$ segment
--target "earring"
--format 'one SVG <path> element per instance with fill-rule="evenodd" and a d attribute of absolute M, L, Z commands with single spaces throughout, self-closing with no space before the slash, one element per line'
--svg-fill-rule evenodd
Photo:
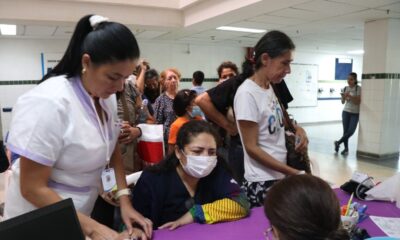
<path fill-rule="evenodd" d="M 86 69 L 87 68 L 83 67 L 81 72 L 83 76 L 85 74 L 86 70 Z"/>

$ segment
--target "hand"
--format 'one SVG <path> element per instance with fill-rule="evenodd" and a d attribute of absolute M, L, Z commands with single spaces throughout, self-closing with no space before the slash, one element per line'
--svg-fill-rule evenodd
<path fill-rule="evenodd" d="M 150 219 L 144 217 L 132 207 L 131 203 L 128 198 L 127 196 L 121 196 L 120 199 L 121 209 L 121 213 L 122 219 L 125 224 L 127 228 L 128 233 L 131 235 L 134 231 L 133 227 L 132 226 L 132 222 L 135 222 L 142 226 L 143 229 L 147 238 L 151 239 L 152 233 L 153 224 Z"/>
<path fill-rule="evenodd" d="M 190 212 L 188 212 L 181 217 L 175 221 L 169 222 L 166 223 L 159 227 L 159 229 L 166 229 L 173 230 L 181 226 L 195 222 L 194 221 L 192 215 L 191 216 Z"/>
<path fill-rule="evenodd" d="M 229 122 L 224 126 L 224 128 L 230 136 L 234 136 L 238 134 L 238 130 L 236 124 L 237 123 L 231 122 L 227 121 Z"/>
<path fill-rule="evenodd" d="M 89 219 L 90 223 L 84 227 L 83 228 L 84 231 L 86 236 L 87 236 L 92 240 L 103 240 L 107 239 L 108 240 L 112 240 L 118 237 L 118 233 L 114 231 L 106 226 L 99 223 L 91 219 Z"/>
<path fill-rule="evenodd" d="M 296 128 L 296 138 L 300 139 L 300 142 L 298 143 L 296 143 L 295 150 L 301 152 L 306 150 L 308 146 L 308 142 L 309 143 L 307 135 L 304 129 L 301 127 L 297 125 Z"/>
<path fill-rule="evenodd" d="M 142 69 L 145 73 L 147 71 L 149 67 L 149 63 L 144 59 L 143 58 L 140 62 L 141 71 Z"/>
<path fill-rule="evenodd" d="M 137 228 L 133 228 L 132 233 L 133 234 L 130 234 L 126 231 L 123 232 L 119 234 L 119 236 L 114 240 L 136 240 L 140 239 L 141 240 L 145 240 L 149 239 L 142 230 Z"/>

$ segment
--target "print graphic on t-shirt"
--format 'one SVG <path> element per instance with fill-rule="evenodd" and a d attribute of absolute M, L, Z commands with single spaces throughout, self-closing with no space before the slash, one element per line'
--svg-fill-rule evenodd
<path fill-rule="evenodd" d="M 282 110 L 279 105 L 278 101 L 275 99 L 271 102 L 273 102 L 272 111 L 273 109 L 273 114 L 269 116 L 268 121 L 268 129 L 270 134 L 279 133 L 282 127 L 284 126 L 283 121 L 283 115 Z"/>

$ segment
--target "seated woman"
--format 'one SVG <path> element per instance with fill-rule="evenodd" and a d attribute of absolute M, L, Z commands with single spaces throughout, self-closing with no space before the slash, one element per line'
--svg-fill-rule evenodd
<path fill-rule="evenodd" d="M 177 119 L 171 124 L 168 140 L 168 155 L 172 154 L 174 150 L 175 145 L 178 132 L 182 125 L 191 120 L 201 120 L 203 119 L 201 115 L 201 109 L 199 112 L 199 107 L 194 106 L 194 100 L 197 95 L 195 91 L 187 89 L 183 89 L 178 92 L 173 101 L 173 109 L 177 117 Z"/>
<path fill-rule="evenodd" d="M 237 220 L 248 215 L 249 211 L 249 203 L 239 186 L 233 179 L 225 167 L 223 160 L 216 157 L 219 136 L 209 123 L 202 121 L 190 121 L 181 127 L 178 134 L 174 152 L 157 165 L 151 167 L 143 171 L 142 175 L 133 189 L 132 195 L 133 205 L 138 211 L 153 222 L 154 228 L 163 228 L 174 229 L 180 226 L 194 222 L 211 224 L 216 222 Z"/>
<path fill-rule="evenodd" d="M 317 177 L 309 175 L 293 175 L 282 180 L 273 185 L 267 193 L 264 205 L 265 214 L 269 220 L 271 227 L 267 230 L 266 235 L 267 239 L 292 240 L 315 240 L 319 239 L 330 240 L 346 240 L 350 239 L 346 230 L 341 227 L 340 206 L 339 201 L 330 186 L 324 181 Z"/>

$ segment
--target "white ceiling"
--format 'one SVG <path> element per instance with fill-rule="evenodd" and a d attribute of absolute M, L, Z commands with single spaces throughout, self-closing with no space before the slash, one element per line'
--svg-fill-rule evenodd
<path fill-rule="evenodd" d="M 285 32 L 292 37 L 298 49 L 321 52 L 340 53 L 363 48 L 363 31 L 365 22 L 381 19 L 392 18 L 400 18 L 400 0 L 134 0 L 0 0 L 0 23 L 13 23 L 18 25 L 18 34 L 15 38 L 41 38 L 68 39 L 71 35 L 76 22 L 82 15 L 94 13 L 106 16 L 113 20 L 124 23 L 130 27 L 140 41 L 170 41 L 186 43 L 211 44 L 225 44 L 241 46 L 254 46 L 262 34 L 220 31 L 214 28 L 224 25 L 240 27 L 259 28 L 268 30 L 277 29 Z"/>

